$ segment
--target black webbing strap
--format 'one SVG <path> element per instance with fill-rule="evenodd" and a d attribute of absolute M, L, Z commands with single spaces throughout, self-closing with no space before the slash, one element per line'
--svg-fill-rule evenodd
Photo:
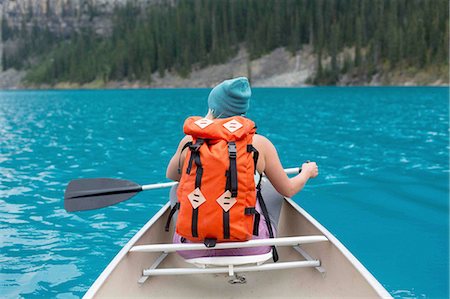
<path fill-rule="evenodd" d="M 192 145 L 192 142 L 190 141 L 188 142 L 186 142 L 183 146 L 180 153 L 178 163 L 178 174 L 181 174 L 181 159 L 182 153 L 185 149 L 191 145 Z"/>
<path fill-rule="evenodd" d="M 253 235 L 258 236 L 259 234 L 259 228 L 260 218 L 260 214 L 257 212 L 256 212 L 254 220 Z"/>
<path fill-rule="evenodd" d="M 230 216 L 228 211 L 223 210 L 223 233 L 224 239 L 229 239 L 230 237 Z M 228 170 L 227 169 L 225 176 L 226 174 L 226 181 L 225 192 L 231 189 L 230 171 Z"/>
<path fill-rule="evenodd" d="M 224 239 L 230 239 L 230 215 L 229 211 L 227 211 L 223 210 L 223 227 Z"/>
<path fill-rule="evenodd" d="M 190 158 L 188 164 L 186 171 L 187 174 L 190 174 L 191 171 L 194 158 L 194 152 L 191 152 Z"/>
<path fill-rule="evenodd" d="M 168 232 L 169 232 L 170 228 L 170 224 L 173 217 L 176 211 L 179 210 L 180 206 L 180 204 L 178 201 L 172 208 L 170 211 L 165 227 L 165 231 Z"/>
<path fill-rule="evenodd" d="M 274 238 L 274 235 L 269 215 L 268 211 L 262 196 L 260 188 L 260 182 L 257 187 L 257 198 L 261 208 L 263 215 L 265 218 L 267 224 L 269 235 L 270 238 Z M 270 246 L 272 247 L 273 257 L 273 261 L 276 262 L 278 261 L 279 257 L 275 246 Z"/>
<path fill-rule="evenodd" d="M 197 138 L 196 142 L 195 143 L 191 143 L 189 146 L 190 150 L 193 151 L 198 152 L 198 151 L 203 143 L 204 143 L 205 140 L 201 138 Z"/>
<path fill-rule="evenodd" d="M 230 163 L 228 171 L 226 171 L 226 182 L 225 191 L 229 190 L 231 193 L 231 197 L 237 198 L 237 167 L 236 163 L 237 151 L 235 142 L 232 141 L 228 143 L 229 159 Z M 229 211 L 223 210 L 223 239 L 230 239 L 230 215 Z"/>
<path fill-rule="evenodd" d="M 201 186 L 201 181 L 203 173 L 203 168 L 201 163 L 200 158 L 199 152 L 193 152 L 192 154 L 194 157 L 194 161 L 196 165 L 197 169 L 196 171 L 195 188 L 200 188 Z"/>
<path fill-rule="evenodd" d="M 252 144 L 248 144 L 247 147 L 247 152 L 253 152 L 254 169 L 254 173 L 256 174 L 257 168 L 257 164 L 259 156 L 259 152 L 258 151 Z"/>
<path fill-rule="evenodd" d="M 254 236 L 258 236 L 259 235 L 259 231 L 260 215 L 258 211 L 257 211 L 255 207 L 249 207 L 245 208 L 245 215 L 254 215 L 254 219 L 253 234 Z"/>
<path fill-rule="evenodd" d="M 225 174 L 226 178 L 226 184 L 225 191 L 230 190 L 231 188 L 230 172 L 229 170 L 226 170 Z"/>
<path fill-rule="evenodd" d="M 190 145 L 189 147 L 191 151 L 191 155 L 188 166 L 187 173 L 190 173 L 192 166 L 192 162 L 195 162 L 196 167 L 195 189 L 200 188 L 201 186 L 201 181 L 203 173 L 203 168 L 200 159 L 200 154 L 199 150 L 204 141 L 205 140 L 198 138 L 195 143 Z M 193 237 L 198 237 L 198 215 L 199 213 L 198 208 L 193 208 L 192 215 L 191 231 Z"/>
<path fill-rule="evenodd" d="M 198 208 L 196 209 L 193 208 L 192 219 L 191 228 L 192 236 L 194 237 L 198 237 Z"/>
<path fill-rule="evenodd" d="M 199 155 L 199 151 L 200 147 L 204 142 L 204 140 L 202 139 L 197 139 L 196 143 L 194 143 L 190 142 L 190 144 L 185 146 L 189 147 L 190 151 L 191 149 L 191 154 L 186 172 L 188 174 L 190 174 L 192 168 L 192 164 L 195 158 L 195 156 Z"/>
<path fill-rule="evenodd" d="M 187 148 L 192 145 L 192 141 L 188 141 L 190 142 L 186 142 L 183 146 L 181 152 L 182 152 Z"/>
<path fill-rule="evenodd" d="M 224 173 L 227 178 L 225 185 L 225 191 L 231 191 L 231 197 L 237 197 L 237 172 L 236 159 L 237 155 L 236 144 L 233 140 L 228 143 L 228 155 L 230 159 L 230 168 Z M 222 219 L 223 225 L 223 239 L 230 239 L 230 212 L 223 210 L 223 215 Z"/>
<path fill-rule="evenodd" d="M 252 144 L 248 144 L 247 147 L 247 152 L 253 152 L 254 172 L 255 175 L 257 171 L 257 164 L 259 156 L 259 152 L 258 151 Z M 257 236 L 259 235 L 259 231 L 260 215 L 256 210 L 255 208 L 251 208 L 254 209 L 254 220 L 253 235 Z M 247 209 L 246 212 L 247 214 Z"/>
<path fill-rule="evenodd" d="M 228 147 L 230 164 L 229 168 L 230 186 L 231 196 L 236 198 L 238 193 L 238 189 L 237 170 L 236 160 L 237 156 L 237 151 L 235 142 L 232 141 L 228 143 Z"/>

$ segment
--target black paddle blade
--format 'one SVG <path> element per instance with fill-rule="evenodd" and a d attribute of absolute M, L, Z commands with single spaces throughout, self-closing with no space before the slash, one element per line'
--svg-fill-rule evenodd
<path fill-rule="evenodd" d="M 64 196 L 64 208 L 69 212 L 96 209 L 116 204 L 132 197 L 138 192 L 142 191 L 142 187 L 136 183 L 126 180 L 106 178 L 96 178 L 92 179 L 80 179 L 72 180 L 67 187 Z"/>

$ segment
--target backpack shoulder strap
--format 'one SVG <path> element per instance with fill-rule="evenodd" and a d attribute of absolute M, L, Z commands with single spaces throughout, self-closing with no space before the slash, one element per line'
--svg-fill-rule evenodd
<path fill-rule="evenodd" d="M 274 235 L 271 223 L 270 217 L 261 192 L 261 187 L 262 175 L 257 186 L 257 199 L 260 205 L 262 213 L 266 221 L 270 238 L 274 238 Z M 274 246 L 270 246 L 272 247 L 273 257 L 273 262 L 277 262 L 279 258 L 276 247 Z"/>
<path fill-rule="evenodd" d="M 178 165 L 178 174 L 181 174 L 181 156 L 184 150 L 188 147 L 192 145 L 192 141 L 189 141 L 185 143 L 182 148 L 179 156 Z"/>
<path fill-rule="evenodd" d="M 257 170 L 257 164 L 259 157 L 259 153 L 257 149 L 251 144 L 248 144 L 247 147 L 247 152 L 253 152 L 254 170 L 254 174 L 256 174 Z"/>

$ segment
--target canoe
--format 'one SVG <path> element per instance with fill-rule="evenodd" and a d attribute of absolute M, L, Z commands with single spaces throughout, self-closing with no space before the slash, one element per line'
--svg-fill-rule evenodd
<path fill-rule="evenodd" d="M 171 244 L 173 231 L 167 232 L 163 229 L 171 207 L 168 203 L 127 243 L 100 275 L 84 296 L 84 298 L 110 298 L 115 297 L 156 298 L 271 298 L 294 297 L 298 298 L 311 297 L 334 298 L 344 297 L 367 298 L 392 298 L 385 289 L 359 261 L 325 228 L 303 209 L 287 197 L 282 205 L 277 238 L 266 240 L 256 240 L 231 244 L 231 246 L 254 246 L 264 244 L 276 244 L 280 259 L 276 264 L 269 256 L 254 256 L 245 261 L 233 258 L 187 261 L 177 254 L 175 250 L 186 249 L 205 248 L 204 244 Z M 228 246 L 230 243 L 222 243 L 215 246 Z"/>

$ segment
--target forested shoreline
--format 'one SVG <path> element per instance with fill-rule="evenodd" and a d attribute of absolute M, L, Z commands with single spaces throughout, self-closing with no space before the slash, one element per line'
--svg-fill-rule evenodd
<path fill-rule="evenodd" d="M 419 70 L 426 69 L 448 70 L 448 0 L 298 0 L 245 0 L 225 1 L 199 0 L 194 1 L 174 1 L 150 6 L 146 9 L 131 3 L 116 9 L 112 15 L 111 35 L 98 35 L 87 26 L 67 36 L 33 24 L 32 18 L 19 28 L 11 28 L 3 18 L 2 25 L 2 40 L 4 44 L 14 44 L 13 48 L 4 47 L 2 58 L 3 70 L 13 68 L 28 71 L 24 81 L 28 84 L 56 84 L 60 82 L 72 82 L 82 84 L 98 80 L 104 82 L 121 80 L 151 82 L 154 75 L 164 76 L 167 71 L 175 72 L 184 77 L 188 77 L 192 70 L 225 62 L 237 54 L 243 46 L 249 54 L 248 60 L 256 59 L 280 47 L 286 47 L 293 55 L 306 46 L 311 47 L 317 58 L 316 72 L 309 83 L 319 85 L 334 85 L 344 75 L 370 79 L 373 75 L 401 69 Z"/>

